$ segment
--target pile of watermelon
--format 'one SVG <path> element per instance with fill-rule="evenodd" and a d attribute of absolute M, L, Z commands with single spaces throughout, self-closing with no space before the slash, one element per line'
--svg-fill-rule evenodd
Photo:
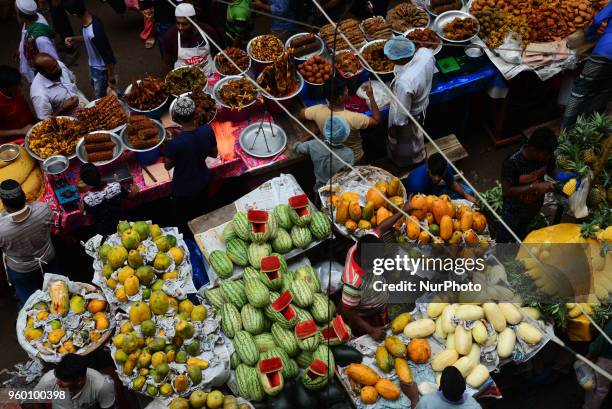
<path fill-rule="evenodd" d="M 235 372 L 238 392 L 243 398 L 259 402 L 267 396 L 275 396 L 280 393 L 285 383 L 294 378 L 299 378 L 304 387 L 311 390 L 320 390 L 333 378 L 335 364 L 333 355 L 328 346 L 343 344 L 351 338 L 351 330 L 336 313 L 334 304 L 321 291 L 321 285 L 318 276 L 309 265 L 301 266 L 294 271 L 288 271 L 283 257 L 274 255 L 260 259 L 261 267 L 259 271 L 252 267 L 246 267 L 240 280 L 223 280 L 219 287 L 204 290 L 204 295 L 217 312 L 223 333 L 231 339 L 235 350 L 231 357 L 231 367 Z"/>
<path fill-rule="evenodd" d="M 219 278 L 224 279 L 228 278 L 232 275 L 234 266 L 261 268 L 261 259 L 274 254 L 285 254 L 296 248 L 306 249 L 313 240 L 322 240 L 331 235 L 331 223 L 327 215 L 319 211 L 313 211 L 306 195 L 299 195 L 289 198 L 288 204 L 280 204 L 271 211 L 255 210 L 237 212 L 231 222 L 227 224 L 223 231 L 222 238 L 226 245 L 226 251 L 216 250 L 211 252 L 209 259 L 210 264 Z"/>

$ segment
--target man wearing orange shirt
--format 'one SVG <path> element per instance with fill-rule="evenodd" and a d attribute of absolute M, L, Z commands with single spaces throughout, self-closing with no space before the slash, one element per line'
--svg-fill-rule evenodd
<path fill-rule="evenodd" d="M 0 140 L 5 141 L 13 140 L 24 136 L 35 122 L 35 119 L 21 90 L 21 75 L 17 69 L 13 67 L 5 65 L 0 65 Z"/>

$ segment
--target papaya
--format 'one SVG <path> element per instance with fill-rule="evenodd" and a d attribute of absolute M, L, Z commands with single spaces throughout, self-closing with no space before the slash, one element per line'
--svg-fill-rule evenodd
<path fill-rule="evenodd" d="M 370 220 L 374 214 L 375 209 L 374 204 L 372 201 L 366 203 L 366 206 L 362 209 L 361 214 L 361 218 L 365 220 Z"/>
<path fill-rule="evenodd" d="M 395 213 L 398 210 L 393 206 L 400 208 L 401 210 L 404 204 L 404 199 L 400 196 L 393 196 L 388 198 L 390 203 L 387 203 L 387 208 L 393 212 Z"/>
<path fill-rule="evenodd" d="M 357 228 L 363 230 L 368 230 L 372 227 L 370 222 L 366 220 L 360 220 L 358 223 Z"/>
<path fill-rule="evenodd" d="M 343 224 L 349 219 L 349 202 L 343 200 L 338 207 L 336 213 L 336 223 Z"/>
<path fill-rule="evenodd" d="M 434 201 L 432 211 L 435 221 L 440 224 L 443 216 L 446 215 L 450 216 L 452 210 L 449 202 L 445 200 L 439 199 Z"/>
<path fill-rule="evenodd" d="M 485 229 L 487 225 L 487 221 L 485 216 L 481 213 L 476 211 L 473 215 L 473 221 L 472 228 L 478 233 L 482 233 Z"/>
<path fill-rule="evenodd" d="M 479 239 L 477 234 L 472 230 L 471 229 L 463 233 L 465 242 L 468 244 L 477 244 L 479 243 Z"/>
<path fill-rule="evenodd" d="M 400 194 L 400 182 L 399 178 L 395 177 L 392 177 L 387 186 L 386 192 L 389 197 L 391 197 L 396 196 Z"/>
<path fill-rule="evenodd" d="M 379 207 L 377 211 L 376 216 L 376 225 L 380 225 L 383 221 L 392 216 L 392 213 L 383 207 Z"/>
<path fill-rule="evenodd" d="M 433 212 L 433 204 L 438 198 L 434 195 L 428 195 L 426 198 L 427 207 L 427 211 L 431 213 Z"/>
<path fill-rule="evenodd" d="M 452 235 L 453 229 L 452 220 L 450 216 L 448 215 L 443 215 L 440 222 L 440 237 L 445 241 L 450 239 Z"/>
<path fill-rule="evenodd" d="M 473 222 L 473 214 L 471 211 L 467 210 L 462 212 L 460 219 L 460 230 L 464 232 L 472 228 Z"/>
<path fill-rule="evenodd" d="M 341 200 L 343 200 L 350 203 L 352 201 L 359 201 L 359 194 L 354 192 L 345 192 L 340 196 Z"/>
<path fill-rule="evenodd" d="M 377 209 L 381 207 L 385 204 L 384 194 L 381 190 L 380 194 L 375 188 L 371 188 L 367 191 L 366 196 L 366 204 L 367 202 L 371 202 L 374 204 L 374 208 Z"/>
<path fill-rule="evenodd" d="M 344 224 L 347 229 L 351 232 L 354 232 L 357 228 L 357 223 L 353 220 L 348 219 Z"/>
<path fill-rule="evenodd" d="M 412 197 L 411 202 L 412 215 L 420 220 L 424 219 L 428 211 L 427 203 L 427 199 L 425 195 L 418 194 Z"/>
<path fill-rule="evenodd" d="M 374 214 L 369 221 L 370 221 L 371 226 L 373 227 L 377 226 L 377 219 L 376 214 Z"/>
<path fill-rule="evenodd" d="M 412 220 L 407 220 L 407 234 L 409 238 L 409 239 L 414 240 L 418 239 L 419 235 L 420 235 L 421 231 L 419 224 Z"/>
<path fill-rule="evenodd" d="M 349 203 L 349 215 L 350 219 L 356 222 L 357 222 L 361 219 L 362 211 L 358 201 L 354 200 Z"/>
<path fill-rule="evenodd" d="M 425 244 L 429 243 L 430 239 L 430 238 L 429 234 L 425 231 L 421 231 L 419 235 L 417 240 L 419 244 Z"/>
<path fill-rule="evenodd" d="M 380 180 L 373 186 L 375 187 L 383 193 L 383 194 L 388 195 L 387 191 L 388 189 L 388 184 L 386 180 Z"/>
<path fill-rule="evenodd" d="M 461 232 L 462 231 L 454 230 L 451 237 L 448 241 L 449 244 L 459 244 L 461 241 L 463 236 Z"/>
<path fill-rule="evenodd" d="M 453 230 L 456 231 L 461 231 L 461 224 L 460 220 L 453 219 Z"/>
<path fill-rule="evenodd" d="M 431 212 L 427 212 L 429 213 L 426 213 L 425 220 L 427 221 L 428 225 L 435 224 L 435 219 L 432 213 Z"/>

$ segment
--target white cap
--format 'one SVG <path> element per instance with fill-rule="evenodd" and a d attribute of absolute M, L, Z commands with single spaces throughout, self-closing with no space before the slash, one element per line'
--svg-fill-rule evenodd
<path fill-rule="evenodd" d="M 28 15 L 36 15 L 37 11 L 37 5 L 35 1 L 33 0 L 16 0 L 16 8 L 22 13 Z"/>
<path fill-rule="evenodd" d="M 192 4 L 188 3 L 180 3 L 175 9 L 175 16 L 178 17 L 192 17 L 196 15 L 196 13 L 195 9 Z M 33 0 L 29 0 L 27 1 L 31 1 Z"/>

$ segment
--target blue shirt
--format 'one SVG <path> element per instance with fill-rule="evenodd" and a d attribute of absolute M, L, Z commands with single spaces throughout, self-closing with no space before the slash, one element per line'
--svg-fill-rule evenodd
<path fill-rule="evenodd" d="M 203 125 L 191 131 L 184 131 L 173 139 L 166 148 L 166 154 L 167 158 L 174 162 L 174 171 L 172 185 L 172 191 L 174 196 L 192 196 L 202 191 L 207 185 L 209 180 L 210 174 L 205 162 L 205 158 L 216 148 L 216 141 L 214 133 L 209 125 Z"/>
<path fill-rule="evenodd" d="M 295 19 L 295 15 L 291 6 L 292 0 L 268 0 L 271 7 L 271 14 L 282 17 L 290 19 Z M 296 29 L 296 24 L 282 20 L 277 19 L 273 19 L 271 25 L 271 30 L 275 31 L 292 30 Z"/>
<path fill-rule="evenodd" d="M 415 409 L 482 409 L 481 405 L 472 397 L 468 397 L 465 393 L 461 402 L 452 402 L 448 400 L 443 396 L 442 392 L 438 391 L 438 392 L 425 395 L 421 397 Z"/>
<path fill-rule="evenodd" d="M 428 164 L 424 164 L 411 171 L 405 181 L 406 189 L 408 193 L 434 194 L 437 194 L 440 185 L 437 185 L 433 182 L 428 173 Z M 446 186 L 450 187 L 455 181 L 451 167 L 448 164 L 445 173 L 442 179 Z"/>
<path fill-rule="evenodd" d="M 609 2 L 606 6 L 595 15 L 593 23 L 586 31 L 586 37 L 590 39 L 594 37 L 599 28 L 604 21 L 609 21 L 606 29 L 597 42 L 592 54 L 605 56 L 608 60 L 612 60 L 612 22 L 610 21 L 612 18 L 612 2 Z"/>

